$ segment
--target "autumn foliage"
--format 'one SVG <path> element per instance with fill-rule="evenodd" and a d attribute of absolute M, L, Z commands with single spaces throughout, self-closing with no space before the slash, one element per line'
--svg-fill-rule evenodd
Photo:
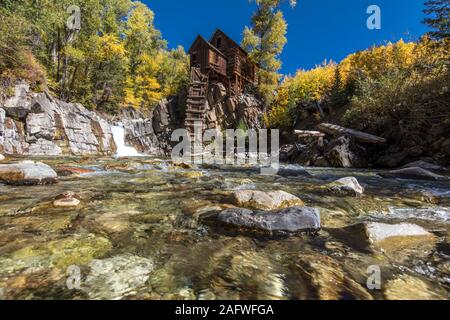
<path fill-rule="evenodd" d="M 308 71 L 301 70 L 292 77 L 287 77 L 279 87 L 273 104 L 265 116 L 266 124 L 273 128 L 292 128 L 297 117 L 302 111 L 302 106 L 312 102 L 318 102 L 329 112 L 337 108 L 345 108 L 346 112 L 342 120 L 343 124 L 362 130 L 368 131 L 388 137 L 394 136 L 403 130 L 405 136 L 410 132 L 420 130 L 437 122 L 450 122 L 450 114 L 448 109 L 450 76 L 449 67 L 450 48 L 447 41 L 436 42 L 424 36 L 420 41 L 407 43 L 402 40 L 397 42 L 375 47 L 350 55 L 338 64 L 332 63 L 324 64 Z"/>
<path fill-rule="evenodd" d="M 183 88 L 188 80 L 189 64 L 188 57 L 182 47 L 170 51 L 159 30 L 154 27 L 154 13 L 142 2 L 127 0 L 107 0 L 103 1 L 83 0 L 40 1 L 28 0 L 4 0 L 0 8 L 0 76 L 3 82 L 13 83 L 18 79 L 24 79 L 31 83 L 44 84 L 59 98 L 66 101 L 79 102 L 90 108 L 114 113 L 123 108 L 131 107 L 149 110 L 162 98 L 176 93 Z M 66 10 L 72 5 L 77 5 L 81 10 L 81 30 L 71 30 L 66 23 L 70 15 Z"/>

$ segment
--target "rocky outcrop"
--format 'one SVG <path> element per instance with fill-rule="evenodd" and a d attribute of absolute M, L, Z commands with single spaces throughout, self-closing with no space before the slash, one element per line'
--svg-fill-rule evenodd
<path fill-rule="evenodd" d="M 46 184 L 53 183 L 57 181 L 57 175 L 55 171 L 49 166 L 43 163 L 30 161 L 24 161 L 14 164 L 8 164 L 0 165 L 0 180 L 8 184 L 17 185 L 29 185 Z"/>
<path fill-rule="evenodd" d="M 120 115 L 115 117 L 88 110 L 78 103 L 67 103 L 53 98 L 49 92 L 37 93 L 30 92 L 28 84 L 23 83 L 16 85 L 14 96 L 4 99 L 0 104 L 0 152 L 4 154 L 14 154 L 36 156 L 80 155 L 115 155 L 117 148 L 112 132 L 112 126 L 123 126 L 125 133 L 125 144 L 136 149 L 139 153 L 158 156 L 164 156 L 169 155 L 174 144 L 171 140 L 171 134 L 176 129 L 183 128 L 183 113 L 186 103 L 186 94 L 182 92 L 176 96 L 161 100 L 151 111 L 145 113 L 131 109 L 124 109 Z M 262 103 L 252 94 L 243 94 L 231 97 L 223 85 L 219 83 L 210 86 L 206 104 L 205 127 L 222 129 L 235 128 L 242 123 L 248 128 L 261 128 L 262 111 L 261 107 Z"/>
<path fill-rule="evenodd" d="M 215 128 L 226 129 L 235 128 L 239 125 L 244 123 L 247 128 L 253 128 L 255 129 L 263 127 L 262 122 L 262 103 L 255 95 L 247 93 L 236 95 L 238 96 L 230 96 L 227 91 L 224 85 L 220 83 L 209 85 L 207 100 L 207 112 L 205 118 L 205 127 L 210 129 Z"/>
<path fill-rule="evenodd" d="M 115 146 L 112 135 L 110 124 L 96 113 L 89 111 L 79 104 L 66 103 L 53 98 L 48 92 L 38 93 L 31 93 L 27 85 L 22 83 L 16 86 L 14 96 L 7 99 L 0 109 L 0 143 L 4 153 L 38 156 L 61 155 L 69 154 L 74 155 L 82 155 L 95 154 L 106 155 L 115 153 Z"/>
<path fill-rule="evenodd" d="M 223 211 L 218 215 L 218 220 L 223 223 L 237 227 L 270 232 L 286 232 L 290 233 L 307 232 L 314 232 L 319 231 L 321 227 L 320 220 L 320 214 L 318 209 L 303 207 L 293 207 L 272 212 L 260 211 L 253 211 L 248 209 L 234 208 Z"/>
<path fill-rule="evenodd" d="M 235 203 L 239 206 L 264 210 L 272 210 L 281 209 L 294 206 L 305 206 L 302 200 L 295 196 L 286 192 L 282 191 L 265 192 L 252 190 L 238 190 L 233 193 L 233 198 Z"/>
<path fill-rule="evenodd" d="M 339 167 L 350 168 L 354 167 L 359 168 L 367 166 L 367 161 L 364 160 L 362 154 L 362 148 L 356 144 L 354 140 L 349 136 L 343 136 L 338 138 L 331 141 L 326 148 L 324 155 L 330 164 L 334 167 Z"/>
<path fill-rule="evenodd" d="M 181 110 L 185 101 L 185 95 L 181 94 L 177 96 L 161 100 L 149 114 L 144 114 L 133 109 L 124 110 L 120 120 L 125 129 L 125 139 L 128 144 L 133 147 L 142 154 L 148 154 L 158 156 L 162 156 L 170 154 L 173 144 L 171 141 L 171 135 L 174 129 L 181 128 L 180 121 L 182 117 L 179 110 Z"/>
<path fill-rule="evenodd" d="M 321 167 L 352 167 L 359 168 L 376 167 L 393 169 L 402 167 L 412 162 L 423 161 L 441 167 L 450 167 L 450 126 L 443 124 L 431 125 L 429 129 L 418 132 L 410 132 L 408 136 L 402 138 L 397 137 L 386 138 L 328 123 L 319 123 L 315 129 L 320 131 L 309 130 L 316 121 L 311 119 L 295 127 L 294 133 L 285 133 L 284 142 L 290 145 L 281 149 L 280 160 L 303 165 Z"/>
<path fill-rule="evenodd" d="M 284 145 L 280 151 L 280 158 L 281 160 L 300 164 L 306 166 L 329 167 L 337 167 L 352 168 L 350 167 L 362 168 L 367 167 L 368 163 L 365 154 L 365 148 L 360 145 L 350 136 L 345 136 L 329 139 L 322 137 L 309 136 L 300 139 L 298 144 L 292 145 Z"/>
<path fill-rule="evenodd" d="M 48 92 L 40 93 L 32 93 L 24 82 L 16 86 L 14 96 L 7 98 L 0 106 L 0 153 L 39 156 L 76 155 L 115 155 L 116 148 L 111 129 L 113 125 L 119 124 L 124 127 L 126 144 L 132 146 L 142 154 L 159 155 L 167 155 L 171 151 L 170 135 L 181 117 L 177 113 L 183 101 L 182 95 L 161 101 L 150 113 L 146 115 L 131 109 L 124 110 L 120 116 L 115 118 L 88 110 L 78 103 L 67 103 L 53 98 Z"/>

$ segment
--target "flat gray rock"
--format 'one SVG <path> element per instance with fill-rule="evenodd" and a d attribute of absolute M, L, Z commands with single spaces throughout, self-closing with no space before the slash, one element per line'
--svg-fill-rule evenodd
<path fill-rule="evenodd" d="M 293 207 L 285 209 L 271 212 L 261 211 L 253 211 L 248 209 L 238 208 L 234 208 L 223 211 L 218 215 L 218 220 L 224 223 L 236 226 L 237 227 L 241 227 L 272 232 L 288 232 L 293 233 L 297 232 L 316 231 L 320 230 L 321 226 L 319 210 L 314 208 L 300 207 Z"/>
<path fill-rule="evenodd" d="M 423 228 L 417 225 L 408 223 L 395 224 L 395 225 L 380 223 L 366 223 L 364 226 L 368 237 L 370 242 L 374 244 L 389 238 L 398 237 L 406 237 L 425 236 L 432 237 L 432 234 L 431 234 Z"/>
<path fill-rule="evenodd" d="M 422 251 L 426 253 L 425 247 L 433 246 L 436 240 L 435 236 L 420 226 L 415 224 L 407 223 L 392 224 L 373 222 L 364 222 L 340 229 L 332 229 L 328 230 L 332 236 L 360 251 L 379 249 L 392 253 L 402 253 L 402 249 L 419 246 L 425 250 Z"/>

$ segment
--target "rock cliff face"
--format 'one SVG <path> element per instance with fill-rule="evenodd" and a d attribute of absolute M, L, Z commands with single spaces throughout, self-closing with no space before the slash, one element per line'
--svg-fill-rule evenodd
<path fill-rule="evenodd" d="M 249 94 L 241 94 L 232 97 L 228 95 L 225 86 L 220 83 L 210 85 L 208 92 L 207 103 L 207 111 L 205 119 L 206 128 L 214 128 L 229 129 L 238 127 L 242 122 L 248 128 L 258 129 L 263 127 L 262 122 L 262 118 L 263 112 L 262 107 L 262 103 L 255 95 Z"/>
<path fill-rule="evenodd" d="M 173 130 L 183 127 L 183 112 L 186 101 L 185 93 L 181 93 L 177 96 L 162 100 L 148 115 L 132 109 L 123 110 L 121 115 L 114 117 L 87 110 L 80 104 L 63 102 L 52 97 L 48 92 L 38 93 L 31 92 L 27 84 L 21 83 L 16 86 L 14 95 L 10 97 L 0 97 L 0 154 L 11 154 L 37 156 L 79 155 L 115 155 L 117 147 L 111 129 L 114 125 L 123 126 L 125 133 L 125 144 L 133 147 L 142 154 L 161 156 L 170 155 L 173 144 L 170 140 Z M 205 128 L 234 128 L 240 123 L 245 123 L 248 128 L 260 128 L 262 114 L 260 101 L 250 94 L 240 95 L 236 97 L 229 97 L 224 86 L 218 83 L 210 87 L 205 118 Z"/>
<path fill-rule="evenodd" d="M 0 148 L 3 153 L 9 154 L 32 155 L 86 155 L 93 154 L 106 155 L 114 153 L 116 147 L 113 140 L 110 123 L 93 112 L 89 111 L 79 104 L 66 103 L 55 99 L 46 92 L 42 93 L 31 93 L 26 83 L 15 86 L 15 96 L 5 99 L 0 108 Z"/>
<path fill-rule="evenodd" d="M 184 94 L 179 94 L 181 95 L 161 100 L 150 114 L 146 115 L 133 109 L 129 109 L 123 110 L 120 120 L 125 129 L 125 137 L 126 143 L 133 147 L 142 154 L 146 154 L 160 156 L 169 155 L 173 145 L 171 142 L 171 135 L 174 129 L 181 128 L 182 119 L 181 110 L 185 102 Z"/>

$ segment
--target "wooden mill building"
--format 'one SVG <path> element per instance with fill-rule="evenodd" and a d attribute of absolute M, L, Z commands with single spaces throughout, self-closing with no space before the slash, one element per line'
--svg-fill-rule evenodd
<path fill-rule="evenodd" d="M 213 83 L 222 83 L 227 88 L 230 95 L 235 95 L 240 93 L 244 90 L 245 86 L 250 84 L 255 85 L 257 81 L 257 66 L 251 62 L 245 50 L 240 47 L 237 43 L 220 30 L 216 30 L 209 42 L 201 36 L 198 36 L 189 50 L 190 58 L 191 75 L 186 110 L 185 127 L 193 134 L 195 126 L 202 126 L 206 111 L 207 94 L 209 85 Z"/>
<path fill-rule="evenodd" d="M 255 84 L 257 80 L 256 73 L 256 65 L 251 62 L 246 51 L 239 45 L 222 31 L 217 29 L 209 41 L 201 36 L 198 36 L 189 50 L 191 64 L 191 68 L 198 68 L 203 75 L 208 75 L 210 81 L 219 81 L 228 87 L 231 94 L 234 94 L 242 92 L 246 84 Z"/>

